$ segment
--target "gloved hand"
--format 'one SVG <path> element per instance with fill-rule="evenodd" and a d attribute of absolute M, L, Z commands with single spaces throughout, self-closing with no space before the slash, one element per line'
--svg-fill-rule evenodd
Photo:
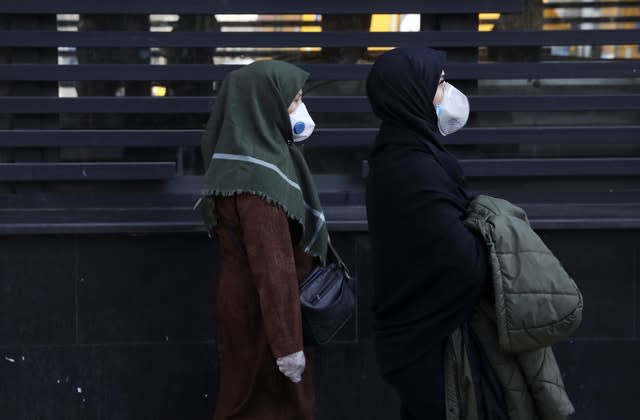
<path fill-rule="evenodd" d="M 282 357 L 277 358 L 277 363 L 279 370 L 293 382 L 297 383 L 301 381 L 301 376 L 305 368 L 306 364 L 306 360 L 303 351 L 299 351 Z"/>

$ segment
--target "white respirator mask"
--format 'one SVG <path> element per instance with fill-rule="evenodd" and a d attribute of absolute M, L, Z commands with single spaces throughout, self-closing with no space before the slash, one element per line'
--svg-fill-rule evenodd
<path fill-rule="evenodd" d="M 304 103 L 300 102 L 295 111 L 289 114 L 291 123 L 294 142 L 301 142 L 307 139 L 312 133 L 315 127 L 315 123 L 309 114 Z"/>
<path fill-rule="evenodd" d="M 470 109 L 468 99 L 465 95 L 449 83 L 445 83 L 443 98 L 440 103 L 435 105 L 436 114 L 438 120 L 437 124 L 440 132 L 444 137 L 459 130 L 465 125 L 468 119 Z"/>

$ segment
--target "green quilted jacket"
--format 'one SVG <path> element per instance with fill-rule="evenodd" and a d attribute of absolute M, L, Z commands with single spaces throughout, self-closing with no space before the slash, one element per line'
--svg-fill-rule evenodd
<path fill-rule="evenodd" d="M 481 195 L 472 201 L 465 225 L 484 239 L 489 250 L 494 294 L 494 302 L 483 301 L 476 307 L 468 325 L 477 337 L 502 386 L 510 420 L 564 420 L 575 411 L 566 392 L 558 365 L 550 346 L 573 332 L 581 322 L 583 303 L 580 291 L 555 257 L 530 226 L 525 212 L 507 201 L 487 196 Z M 451 336 L 447 347 L 445 361 L 445 386 L 447 410 L 447 420 L 473 420 L 477 418 L 476 400 L 463 329 L 458 329 Z"/>

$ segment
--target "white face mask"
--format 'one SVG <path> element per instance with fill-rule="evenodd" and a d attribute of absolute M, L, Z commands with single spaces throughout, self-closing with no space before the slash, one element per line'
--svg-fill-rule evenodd
<path fill-rule="evenodd" d="M 469 103 L 466 96 L 452 85 L 447 83 L 444 88 L 444 94 L 441 102 L 435 105 L 435 108 L 438 120 L 438 127 L 441 134 L 445 136 L 461 129 L 467 122 L 469 115 Z"/>
<path fill-rule="evenodd" d="M 300 142 L 306 140 L 312 133 L 315 127 L 315 124 L 308 112 L 305 104 L 301 102 L 293 113 L 289 114 L 292 128 L 294 142 Z"/>

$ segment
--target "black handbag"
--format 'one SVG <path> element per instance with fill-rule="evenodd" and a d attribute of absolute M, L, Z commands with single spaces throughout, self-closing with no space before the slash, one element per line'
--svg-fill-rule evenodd
<path fill-rule="evenodd" d="M 302 311 L 304 340 L 306 344 L 327 344 L 351 318 L 355 308 L 356 299 L 349 277 L 337 264 L 330 264 L 326 266 L 316 266 L 302 281 L 299 286 Z"/>
<path fill-rule="evenodd" d="M 333 263 L 326 266 L 316 266 L 299 284 L 304 340 L 305 345 L 326 344 L 331 341 L 350 319 L 355 311 L 356 299 L 350 277 L 338 264 Z M 225 226 L 244 255 L 248 255 L 240 238 L 231 227 Z"/>

